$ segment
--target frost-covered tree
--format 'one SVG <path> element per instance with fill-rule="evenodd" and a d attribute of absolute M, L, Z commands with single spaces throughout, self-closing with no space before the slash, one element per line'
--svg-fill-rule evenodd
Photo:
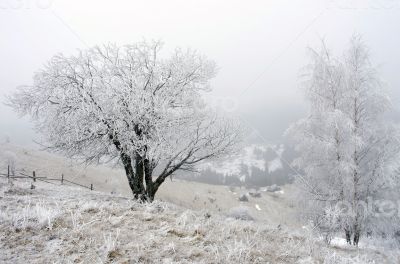
<path fill-rule="evenodd" d="M 86 162 L 109 162 L 115 159 L 122 163 L 131 189 L 136 198 L 152 201 L 156 192 L 165 179 L 178 170 L 192 170 L 196 164 L 202 160 L 219 157 L 232 151 L 241 136 L 240 129 L 237 123 L 209 110 L 202 101 L 202 93 L 210 90 L 209 82 L 216 74 L 216 68 L 214 63 L 192 50 L 176 49 L 171 56 L 162 56 L 160 50 L 162 46 L 160 42 L 142 42 L 121 47 L 114 45 L 108 45 L 81 51 L 77 56 L 68 57 L 61 55 L 54 56 L 45 67 L 35 74 L 33 85 L 20 87 L 16 93 L 10 96 L 9 104 L 22 115 L 28 115 L 32 117 L 38 131 L 43 134 L 50 148 L 72 157 L 84 158 Z"/>
<path fill-rule="evenodd" d="M 316 225 L 324 225 L 317 220 L 326 218 L 327 207 L 335 206 L 341 209 L 340 219 L 335 215 L 335 222 L 340 224 L 346 235 L 348 242 L 357 245 L 361 234 L 366 229 L 371 216 L 365 206 L 370 198 L 378 198 L 387 190 L 393 187 L 393 175 L 392 168 L 398 156 L 399 146 L 397 131 L 394 126 L 385 121 L 384 114 L 389 109 L 390 103 L 389 98 L 382 88 L 375 69 L 369 60 L 369 52 L 359 36 L 353 36 L 348 49 L 342 58 L 334 58 L 323 42 L 321 50 L 311 50 L 311 63 L 306 69 L 305 93 L 310 105 L 310 112 L 307 118 L 300 120 L 289 128 L 288 132 L 296 142 L 296 147 L 300 155 L 293 163 L 304 172 L 304 176 L 298 177 L 297 181 L 304 193 L 304 197 L 308 202 Z"/>

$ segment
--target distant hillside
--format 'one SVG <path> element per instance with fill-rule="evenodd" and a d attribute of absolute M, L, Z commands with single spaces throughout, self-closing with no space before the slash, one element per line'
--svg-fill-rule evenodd
<path fill-rule="evenodd" d="M 289 165 L 293 159 L 294 154 L 292 150 L 283 144 L 277 145 L 261 145 L 253 144 L 247 146 L 237 155 L 229 157 L 221 161 L 204 163 L 201 167 L 199 173 L 196 173 L 180 175 L 180 177 L 185 179 L 214 184 L 256 187 L 268 186 L 273 184 L 282 185 L 292 182 L 294 172 Z"/>

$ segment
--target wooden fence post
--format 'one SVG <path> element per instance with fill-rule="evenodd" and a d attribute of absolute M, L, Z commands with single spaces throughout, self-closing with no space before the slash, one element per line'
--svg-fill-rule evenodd
<path fill-rule="evenodd" d="M 36 182 L 36 174 L 34 170 L 33 173 L 33 181 Z"/>
<path fill-rule="evenodd" d="M 61 180 L 61 184 L 63 184 L 64 179 L 64 175 L 62 174 Z"/>
<path fill-rule="evenodd" d="M 93 184 L 91 184 L 90 189 L 91 190 L 93 190 Z"/>
<path fill-rule="evenodd" d="M 8 180 L 10 177 L 10 165 L 8 165 L 7 176 Z"/>

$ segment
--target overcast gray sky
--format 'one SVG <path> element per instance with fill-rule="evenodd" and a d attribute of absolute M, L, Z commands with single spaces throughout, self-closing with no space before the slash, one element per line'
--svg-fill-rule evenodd
<path fill-rule="evenodd" d="M 215 61 L 221 70 L 213 82 L 214 91 L 210 100 L 215 104 L 234 102 L 236 114 L 244 119 L 268 141 L 277 141 L 289 123 L 303 116 L 306 112 L 306 107 L 299 89 L 299 69 L 307 63 L 306 46 L 318 47 L 321 36 L 325 38 L 329 46 L 339 54 L 353 33 L 362 34 L 371 51 L 373 60 L 379 67 L 381 75 L 392 95 L 395 110 L 400 106 L 400 0 L 320 0 L 222 1 L 210 0 L 194 1 L 188 0 L 106 1 L 48 0 L 0 0 L 0 97 L 3 102 L 3 96 L 22 84 L 31 84 L 34 71 L 38 69 L 56 53 L 75 54 L 78 49 L 109 42 L 127 44 L 144 39 L 160 39 L 164 41 L 166 51 L 177 46 L 195 48 Z M 15 144 L 26 144 L 32 143 L 33 133 L 28 119 L 20 119 L 7 107 L 0 104 L 0 140 L 7 134 Z"/>

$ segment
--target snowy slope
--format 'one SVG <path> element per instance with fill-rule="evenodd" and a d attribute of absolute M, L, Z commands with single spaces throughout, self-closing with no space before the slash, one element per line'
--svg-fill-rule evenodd
<path fill-rule="evenodd" d="M 203 211 L 188 210 L 170 203 L 157 201 L 152 204 L 139 204 L 128 197 L 113 195 L 66 186 L 56 186 L 38 182 L 32 190 L 30 181 L 15 180 L 13 184 L 7 183 L 6 179 L 0 179 L 0 263 L 396 263 L 400 256 L 394 251 L 364 248 L 358 249 L 337 246 L 329 248 L 311 236 L 307 228 L 295 232 L 285 228 L 279 228 L 256 221 L 247 221 L 234 219 L 244 210 L 237 209 L 235 213 L 226 214 L 209 212 L 206 207 Z"/>
<path fill-rule="evenodd" d="M 258 220 L 266 222 L 272 225 L 302 226 L 293 217 L 292 199 L 290 197 L 292 186 L 284 186 L 284 194 L 263 192 L 260 198 L 249 197 L 249 202 L 242 203 L 238 201 L 239 195 L 246 194 L 251 190 L 241 187 L 229 187 L 218 185 L 213 185 L 177 179 L 173 178 L 172 180 L 166 180 L 156 195 L 156 199 L 173 203 L 189 209 L 200 210 L 206 207 L 210 210 L 216 212 L 226 212 L 235 207 L 240 206 L 246 206 L 251 214 Z M 34 169 L 37 176 L 45 176 L 51 178 L 61 178 L 61 173 L 67 179 L 89 186 L 93 184 L 95 190 L 102 191 L 106 193 L 114 193 L 129 196 L 131 193 L 123 170 L 119 168 L 111 168 L 104 166 L 85 166 L 73 163 L 63 157 L 45 152 L 22 148 L 9 144 L 2 144 L 0 151 L 0 172 L 5 173 L 11 156 L 15 161 L 15 166 L 17 171 L 23 171 L 27 174 L 31 174 Z M 257 210 L 256 205 L 261 209 Z"/>

